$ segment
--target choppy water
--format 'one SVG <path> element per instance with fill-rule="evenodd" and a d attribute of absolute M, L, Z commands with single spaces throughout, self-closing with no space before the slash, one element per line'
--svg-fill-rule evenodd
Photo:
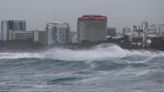
<path fill-rule="evenodd" d="M 45 51 L 35 52 L 13 53 L 0 53 L 0 92 L 164 92 L 164 52 L 158 51 L 134 50 L 125 50 L 115 45 L 111 45 L 105 44 L 107 45 L 98 45 L 92 49 L 82 50 L 75 50 L 59 48 L 53 48 Z"/>

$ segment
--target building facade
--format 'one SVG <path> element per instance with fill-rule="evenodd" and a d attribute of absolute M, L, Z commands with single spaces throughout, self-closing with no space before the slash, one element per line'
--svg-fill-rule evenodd
<path fill-rule="evenodd" d="M 160 24 L 159 29 L 160 35 L 163 35 L 164 37 L 164 24 Z"/>
<path fill-rule="evenodd" d="M 48 44 L 50 45 L 59 44 L 63 44 L 61 45 L 69 43 L 69 38 L 70 28 L 68 23 L 60 23 L 56 22 L 54 23 L 48 23 L 46 29 L 48 33 Z"/>
<path fill-rule="evenodd" d="M 78 18 L 77 26 L 77 30 L 78 42 L 81 42 L 87 40 L 85 41 L 95 42 L 99 42 L 107 40 L 107 18 L 106 16 L 96 15 L 85 15 L 83 16 Z"/>
<path fill-rule="evenodd" d="M 28 41 L 26 40 L 30 41 L 33 41 L 34 39 L 34 31 L 14 31 L 12 32 L 10 38 L 11 36 L 10 40 L 19 40 L 26 41 L 24 40 Z"/>
<path fill-rule="evenodd" d="M 23 20 L 3 20 L 5 21 L 1 21 L 1 40 L 6 41 L 10 39 L 11 37 L 10 38 L 11 34 L 9 34 L 13 32 L 11 31 L 26 31 L 26 22 Z"/>
<path fill-rule="evenodd" d="M 143 47 L 144 45 L 145 35 L 143 29 L 139 26 L 133 26 L 133 30 L 131 35 L 129 37 L 132 45 L 136 46 L 140 46 Z"/>
<path fill-rule="evenodd" d="M 141 23 L 141 28 L 143 31 L 143 32 L 147 34 L 149 27 L 149 23 L 146 21 L 145 21 Z"/>
<path fill-rule="evenodd" d="M 47 45 L 48 43 L 48 32 L 47 31 L 43 31 L 35 30 L 34 33 L 34 42 L 38 42 L 44 45 Z"/>
<path fill-rule="evenodd" d="M 151 27 L 148 29 L 148 34 L 147 32 L 148 36 L 150 34 L 157 34 L 157 26 L 154 24 L 149 26 Z"/>

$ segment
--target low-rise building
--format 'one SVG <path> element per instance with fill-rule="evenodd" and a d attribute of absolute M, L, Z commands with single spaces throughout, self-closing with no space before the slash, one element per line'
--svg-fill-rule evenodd
<path fill-rule="evenodd" d="M 10 33 L 10 38 L 11 36 L 10 40 L 28 40 L 33 41 L 34 39 L 34 31 L 14 31 Z"/>
<path fill-rule="evenodd" d="M 122 31 L 123 35 L 130 35 L 131 31 L 130 33 L 130 28 L 128 26 L 124 26 L 126 27 L 123 27 Z"/>
<path fill-rule="evenodd" d="M 150 34 L 157 34 L 157 28 L 155 24 L 153 26 L 152 24 L 148 30 L 147 34 L 149 35 Z"/>

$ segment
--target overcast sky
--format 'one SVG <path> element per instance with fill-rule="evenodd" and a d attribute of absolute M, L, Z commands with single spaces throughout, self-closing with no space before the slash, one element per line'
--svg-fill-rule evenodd
<path fill-rule="evenodd" d="M 124 26 L 130 26 L 134 24 L 140 24 L 140 22 L 145 21 L 145 20 L 151 23 L 160 24 L 160 23 L 164 23 L 164 0 L 0 0 L 0 20 L 17 19 L 21 19 L 26 20 L 27 24 L 27 28 L 28 30 L 39 29 L 43 30 L 45 27 L 46 23 L 54 21 L 54 20 L 62 22 L 68 22 L 73 30 L 76 31 L 76 28 L 77 18 L 85 14 L 93 14 L 104 15 L 108 17 L 108 27 L 115 27 L 119 29 L 120 28 Z"/>

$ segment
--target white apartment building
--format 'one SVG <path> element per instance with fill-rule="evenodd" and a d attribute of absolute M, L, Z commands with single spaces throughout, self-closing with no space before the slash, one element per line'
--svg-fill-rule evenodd
<path fill-rule="evenodd" d="M 60 44 L 67 44 L 69 41 L 69 36 L 70 28 L 68 23 L 62 23 L 56 22 L 54 23 L 48 23 L 46 29 L 48 33 L 48 43 L 49 45 Z"/>

